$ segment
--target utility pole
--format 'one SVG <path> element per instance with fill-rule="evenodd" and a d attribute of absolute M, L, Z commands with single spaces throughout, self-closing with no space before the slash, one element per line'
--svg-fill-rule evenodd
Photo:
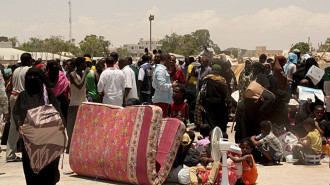
<path fill-rule="evenodd" d="M 149 51 L 152 51 L 151 44 L 151 21 L 154 20 L 154 15 L 149 14 L 151 15 L 149 16 L 150 26 L 150 47 Z"/>
<path fill-rule="evenodd" d="M 72 25 L 71 10 L 71 0 L 69 0 L 68 5 L 69 3 L 69 40 L 71 43 L 72 35 Z"/>

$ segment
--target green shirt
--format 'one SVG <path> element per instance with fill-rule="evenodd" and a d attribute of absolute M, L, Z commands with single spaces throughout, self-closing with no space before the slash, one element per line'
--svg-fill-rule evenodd
<path fill-rule="evenodd" d="M 100 97 L 98 92 L 97 90 L 97 86 L 95 80 L 95 72 L 91 70 L 87 75 L 86 78 L 86 87 L 88 88 L 88 92 L 87 96 L 92 98 L 94 100 L 98 99 Z"/>

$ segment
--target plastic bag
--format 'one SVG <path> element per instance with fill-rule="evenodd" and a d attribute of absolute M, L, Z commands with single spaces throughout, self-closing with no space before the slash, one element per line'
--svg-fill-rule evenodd
<path fill-rule="evenodd" d="M 243 171 L 243 167 L 241 162 L 235 163 L 230 159 L 228 157 L 227 162 L 228 170 L 234 171 L 238 180 L 240 177 L 241 179 Z"/>
<path fill-rule="evenodd" d="M 298 142 L 298 141 L 297 137 L 290 132 L 287 132 L 278 137 L 279 140 L 282 146 L 283 152 L 283 157 L 285 158 L 287 156 L 292 154 L 292 146 L 293 144 Z"/>
<path fill-rule="evenodd" d="M 229 184 L 231 185 L 235 185 L 236 181 L 237 183 L 237 178 L 235 172 L 230 170 L 228 170 L 228 176 Z M 215 185 L 221 185 L 222 175 L 222 170 L 219 170 L 219 172 L 216 180 L 214 184 Z"/>
<path fill-rule="evenodd" d="M 183 166 L 185 167 L 181 169 L 178 174 L 178 180 L 180 184 L 189 184 L 190 182 L 190 168 L 186 166 Z"/>

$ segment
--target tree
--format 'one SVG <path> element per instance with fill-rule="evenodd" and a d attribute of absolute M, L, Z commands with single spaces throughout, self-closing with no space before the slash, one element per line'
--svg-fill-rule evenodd
<path fill-rule="evenodd" d="M 84 54 L 90 54 L 92 57 L 97 56 L 97 57 L 104 56 L 104 57 L 109 55 L 110 53 L 109 49 L 108 48 L 110 45 L 110 41 L 104 40 L 106 39 L 102 36 L 97 36 L 92 34 L 90 35 L 86 35 L 84 39 L 79 44 L 80 48 Z"/>
<path fill-rule="evenodd" d="M 180 54 L 185 56 L 196 55 L 200 53 L 206 45 L 206 47 L 212 47 L 217 55 L 220 51 L 220 49 L 217 44 L 214 44 L 210 37 L 209 31 L 205 29 L 201 29 L 191 33 L 192 34 L 179 35 L 175 33 L 173 33 L 170 35 L 166 35 L 162 40 L 162 48 L 161 46 L 162 51 L 170 53 L 175 53 Z"/>
<path fill-rule="evenodd" d="M 12 42 L 12 47 L 16 47 L 17 43 L 18 45 L 18 40 L 16 36 L 8 39 L 10 40 L 8 41 Z"/>
<path fill-rule="evenodd" d="M 119 57 L 125 57 L 132 56 L 132 52 L 131 54 L 126 48 L 117 48 L 116 51 L 118 53 Z"/>
<path fill-rule="evenodd" d="M 293 52 L 294 49 L 299 49 L 301 54 L 302 55 L 303 55 L 309 52 L 310 48 L 308 44 L 309 43 L 302 42 L 298 42 L 300 43 L 296 43 L 295 45 L 290 48 L 290 52 Z"/>
<path fill-rule="evenodd" d="M 330 38 L 327 38 L 327 39 L 324 44 L 323 43 L 320 47 L 320 51 L 327 52 L 329 52 L 330 50 Z"/>

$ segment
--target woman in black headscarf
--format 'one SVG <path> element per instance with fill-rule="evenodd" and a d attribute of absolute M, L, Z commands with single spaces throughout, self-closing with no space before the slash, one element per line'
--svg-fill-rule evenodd
<path fill-rule="evenodd" d="M 236 90 L 237 85 L 237 81 L 234 73 L 231 69 L 231 62 L 228 60 L 222 63 L 221 64 L 221 70 L 220 75 L 225 78 L 230 94 Z"/>
<path fill-rule="evenodd" d="M 48 61 L 46 69 L 47 69 L 47 74 L 51 83 L 54 84 L 54 87 L 52 88 L 53 92 L 59 103 L 61 108 L 61 110 L 65 120 L 66 122 L 69 103 L 67 97 L 70 83 L 63 71 L 59 70 L 61 69 L 59 62 L 58 62 L 54 60 L 49 60 L 51 61 Z"/>
<path fill-rule="evenodd" d="M 309 87 L 314 88 L 324 89 L 323 88 L 323 80 L 322 80 L 316 85 L 314 85 L 312 81 L 307 77 L 306 76 L 307 73 L 310 68 L 314 65 L 317 67 L 319 67 L 318 64 L 314 58 L 308 58 L 306 61 L 305 65 L 298 70 L 293 74 L 292 81 L 293 79 L 292 86 L 292 92 L 296 93 L 297 87 L 302 79 L 307 78 L 309 82 Z"/>
<path fill-rule="evenodd" d="M 49 89 L 53 86 L 52 84 L 42 70 L 38 68 L 30 68 L 26 74 L 25 79 L 25 91 L 21 92 L 18 97 L 15 106 L 13 110 L 13 117 L 16 125 L 16 129 L 19 130 L 19 127 L 23 125 L 28 110 L 44 105 L 46 100 L 45 97 L 48 96 L 48 102 L 54 106 L 58 112 L 61 112 L 59 105 L 51 89 Z M 56 184 L 60 180 L 60 176 L 58 168 L 59 160 L 60 156 L 43 168 L 38 174 L 34 173 L 30 165 L 30 160 L 26 150 L 22 139 L 20 139 L 22 147 L 23 168 L 27 185 L 46 184 L 52 185 Z M 44 91 L 45 89 L 47 93 L 47 96 L 45 96 L 46 94 Z"/>
<path fill-rule="evenodd" d="M 228 112 L 230 101 L 230 93 L 227 87 L 226 80 L 220 75 L 221 69 L 220 65 L 214 64 L 212 67 L 212 74 L 209 74 L 203 78 L 202 84 L 202 88 L 197 98 L 198 101 L 196 105 L 197 107 L 195 111 L 200 112 L 202 114 L 196 113 L 196 115 L 202 115 L 202 121 L 200 121 L 200 118 L 197 118 L 199 124 L 205 123 L 209 124 L 212 129 L 216 126 L 221 128 L 222 132 L 226 132 L 228 122 L 229 118 L 228 116 Z"/>
<path fill-rule="evenodd" d="M 264 72 L 265 70 L 265 68 L 263 64 L 259 62 L 256 62 L 252 64 L 252 71 L 253 73 L 252 80 L 256 80 L 257 84 L 258 83 L 265 88 L 268 89 L 270 88 L 270 85 L 268 80 L 267 77 Z"/>

